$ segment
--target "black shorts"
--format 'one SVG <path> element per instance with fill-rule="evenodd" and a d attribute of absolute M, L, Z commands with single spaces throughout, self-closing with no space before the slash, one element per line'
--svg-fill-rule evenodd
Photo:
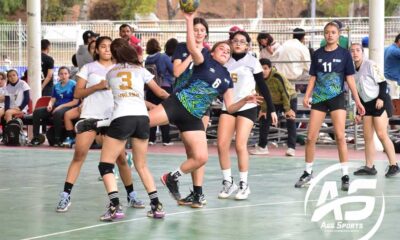
<path fill-rule="evenodd" d="M 386 111 L 389 118 L 390 117 L 392 116 L 392 108 L 390 96 L 387 93 L 387 99 L 384 100 L 384 106 L 380 109 L 376 109 L 376 102 L 378 98 L 375 99 L 368 102 L 364 102 L 361 98 L 361 103 L 362 103 L 365 109 L 365 116 L 369 116 L 378 117 L 382 115 L 384 111 Z"/>
<path fill-rule="evenodd" d="M 124 116 L 115 119 L 111 122 L 108 128 L 107 132 L 107 136 L 117 139 L 122 140 L 127 140 L 128 138 L 149 139 L 149 133 L 150 129 L 149 120 L 148 116 Z"/>
<path fill-rule="evenodd" d="M 258 107 L 254 107 L 254 108 L 247 109 L 242 111 L 238 111 L 232 114 L 226 111 L 222 111 L 221 114 L 227 114 L 236 117 L 241 116 L 247 118 L 253 122 L 254 123 L 256 122 L 257 118 L 258 111 Z"/>
<path fill-rule="evenodd" d="M 182 104 L 174 94 L 173 94 L 161 103 L 165 110 L 168 118 L 169 122 L 176 125 L 180 132 L 191 131 L 205 131 L 203 123 L 201 119 L 197 118 L 188 112 Z"/>
<path fill-rule="evenodd" d="M 341 109 L 344 110 L 346 110 L 346 103 L 344 93 L 342 93 L 337 96 L 331 99 L 321 102 L 314 104 L 312 104 L 311 109 L 316 110 L 327 113 L 330 112 Z"/>
<path fill-rule="evenodd" d="M 106 135 L 108 128 L 108 126 L 103 126 L 105 127 L 99 127 L 95 129 L 97 135 L 101 135 L 102 136 Z M 85 119 L 86 118 L 79 118 L 78 121 Z M 105 119 L 103 119 L 96 119 L 100 121 L 103 120 Z"/>

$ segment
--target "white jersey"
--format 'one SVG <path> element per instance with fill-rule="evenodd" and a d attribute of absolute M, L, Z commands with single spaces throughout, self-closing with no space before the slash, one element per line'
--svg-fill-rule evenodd
<path fill-rule="evenodd" d="M 368 102 L 378 97 L 379 93 L 379 83 L 386 81 L 382 73 L 376 63 L 368 59 L 364 59 L 359 69 L 356 71 L 354 76 L 356 81 L 356 84 L 359 95 L 364 102 Z"/>
<path fill-rule="evenodd" d="M 253 56 L 248 52 L 245 56 L 237 61 L 231 57 L 229 61 L 224 65 L 230 73 L 232 80 L 234 84 L 233 93 L 233 102 L 235 103 L 247 96 L 255 93 L 255 87 L 256 83 L 253 75 L 262 72 L 262 67 L 258 59 Z M 247 103 L 237 111 L 241 111 L 256 107 L 258 105 L 254 103 Z M 226 111 L 226 107 L 224 102 L 222 110 Z"/>
<path fill-rule="evenodd" d="M 125 64 L 117 64 L 114 68 L 110 70 L 106 77 L 110 88 L 112 92 L 114 100 L 114 108 L 113 112 L 112 119 L 113 120 L 120 117 L 127 116 L 148 116 L 148 112 L 145 105 L 144 96 L 144 84 L 146 84 L 155 77 L 147 70 L 141 66 Z"/>
<path fill-rule="evenodd" d="M 6 96 L 6 86 L 2 87 L 0 87 L 0 96 Z M 0 108 L 4 108 L 4 102 L 0 102 Z"/>
<path fill-rule="evenodd" d="M 84 98 L 80 118 L 87 118 L 104 119 L 112 117 L 113 105 L 113 101 L 112 94 L 111 90 L 101 90 L 95 92 Z M 106 67 L 102 65 L 97 61 L 92 62 L 84 65 L 78 73 L 77 76 L 85 80 L 86 80 L 86 89 L 97 84 L 102 80 L 106 80 L 106 73 L 116 65 L 113 65 Z"/>
<path fill-rule="evenodd" d="M 6 87 L 6 96 L 9 96 L 10 98 L 10 108 L 14 108 L 18 107 L 22 104 L 24 95 L 24 91 L 29 90 L 30 90 L 30 88 L 28 84 L 24 81 L 19 79 L 15 86 L 11 85 L 11 83 L 8 83 Z M 24 112 L 27 112 L 28 106 L 28 105 L 23 109 L 20 109 Z"/>

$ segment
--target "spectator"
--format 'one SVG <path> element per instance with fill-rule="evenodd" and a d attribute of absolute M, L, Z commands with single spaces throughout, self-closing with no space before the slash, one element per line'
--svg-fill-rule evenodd
<path fill-rule="evenodd" d="M 12 62 L 7 55 L 4 55 L 2 56 L 3 60 L 1 65 L 3 65 L 5 71 L 7 71 L 11 68 Z"/>
<path fill-rule="evenodd" d="M 399 99 L 399 95 L 400 89 L 399 91 L 400 79 L 400 34 L 398 34 L 395 39 L 394 43 L 387 47 L 384 52 L 384 75 L 385 77 L 388 81 L 390 92 L 392 99 Z"/>
<path fill-rule="evenodd" d="M 76 81 L 76 75 L 79 71 L 78 65 L 77 62 L 76 55 L 75 53 L 72 57 L 71 61 L 73 65 L 71 68 L 70 73 L 71 71 L 70 79 L 71 77 L 71 79 Z"/>
<path fill-rule="evenodd" d="M 61 139 L 62 129 L 63 125 L 64 113 L 74 107 L 79 103 L 79 99 L 74 99 L 74 93 L 76 82 L 71 80 L 70 79 L 70 70 L 66 67 L 60 67 L 59 72 L 58 70 L 59 81 L 54 87 L 52 92 L 51 99 L 48 104 L 48 106 L 36 109 L 33 113 L 33 137 L 31 141 L 31 144 L 36 146 L 42 144 L 44 139 L 43 137 L 40 137 L 39 131 L 42 123 L 48 120 L 52 117 L 54 125 L 55 133 L 55 146 L 61 146 L 61 144 L 64 139 Z"/>
<path fill-rule="evenodd" d="M 5 73 L 4 72 L 0 72 L 0 118 L 1 120 L 5 112 L 4 109 L 4 104 L 6 93 L 7 77 Z"/>
<path fill-rule="evenodd" d="M 99 35 L 99 34 L 92 32 L 94 31 L 89 30 L 87 31 L 85 31 L 82 36 L 84 43 L 84 45 L 80 45 L 76 54 L 77 63 L 79 68 L 80 69 L 81 69 L 83 65 L 93 62 L 93 56 L 89 53 L 88 48 L 89 43 L 96 40 Z"/>
<path fill-rule="evenodd" d="M 75 107 L 69 110 L 64 113 L 64 123 L 66 132 L 66 136 L 67 136 L 62 145 L 64 147 L 73 148 L 71 147 L 75 144 L 75 140 L 74 121 L 76 120 L 80 117 L 81 107 L 79 106 L 77 107 Z"/>
<path fill-rule="evenodd" d="M 170 40 L 169 38 L 165 44 L 164 48 L 165 54 L 171 58 L 172 60 L 172 56 L 174 53 L 178 44 L 178 40 L 174 38 L 170 38 Z"/>
<path fill-rule="evenodd" d="M 53 86 L 54 60 L 51 56 L 48 55 L 50 51 L 50 47 L 51 45 L 50 41 L 46 39 L 42 39 L 41 42 L 41 52 L 42 50 L 41 57 L 41 67 L 43 76 L 42 79 L 42 87 L 41 85 L 42 92 L 42 96 L 49 96 L 51 95 Z"/>
<path fill-rule="evenodd" d="M 265 58 L 270 59 L 274 66 L 274 61 L 278 60 L 279 54 L 278 50 L 281 46 L 281 45 L 275 41 L 274 40 L 274 39 L 270 34 L 265 32 L 262 32 L 258 34 L 257 38 L 258 44 L 259 42 L 260 54 L 260 60 L 261 58 Z"/>
<path fill-rule="evenodd" d="M 16 70 L 12 69 L 7 72 L 8 83 L 6 87 L 6 94 L 4 104 L 4 110 L 5 112 L 4 117 L 6 122 L 8 122 L 12 119 L 14 115 L 27 112 L 30 97 L 29 93 L 30 87 L 26 82 L 19 79 L 18 74 Z"/>
<path fill-rule="evenodd" d="M 296 140 L 296 124 L 295 119 L 297 108 L 297 95 L 294 86 L 280 73 L 272 65 L 270 60 L 266 59 L 260 59 L 260 62 L 263 68 L 263 72 L 264 80 L 270 90 L 272 102 L 279 117 L 283 111 L 286 118 L 286 124 L 288 136 L 287 139 L 287 147 L 286 156 L 295 156 Z M 259 117 L 260 129 L 259 142 L 255 150 L 249 152 L 254 155 L 261 154 L 267 154 L 269 153 L 267 145 L 268 141 L 269 128 L 271 124 L 271 117 L 265 113 L 267 112 L 265 101 L 261 106 Z"/>
<path fill-rule="evenodd" d="M 147 43 L 146 48 L 146 52 L 149 56 L 147 58 L 145 62 L 145 66 L 154 65 L 157 72 L 157 76 L 162 79 L 160 87 L 170 94 L 172 92 L 173 76 L 173 68 L 171 60 L 166 54 L 160 53 L 161 49 L 159 42 L 155 39 L 150 39 Z M 159 126 L 162 134 L 162 141 L 164 146 L 168 146 L 174 144 L 170 142 L 170 138 L 169 131 L 170 133 L 170 128 L 169 124 Z M 152 91 L 147 91 L 146 96 L 146 100 L 156 105 L 160 104 L 163 100 L 155 95 Z M 156 133 L 157 127 L 152 127 L 150 130 L 149 144 L 152 145 L 156 142 Z"/>
<path fill-rule="evenodd" d="M 341 32 L 344 27 L 342 22 L 338 20 L 331 21 L 334 22 L 339 26 L 340 34 L 338 43 L 340 47 L 345 48 L 343 49 L 348 49 L 349 47 L 349 41 L 348 37 L 343 36 L 341 33 Z M 321 48 L 326 46 L 327 44 L 325 39 L 322 39 L 320 45 Z"/>
<path fill-rule="evenodd" d="M 277 59 L 278 63 L 275 65 L 278 71 L 284 75 L 288 80 L 293 81 L 301 79 L 306 79 L 308 76 L 308 71 L 310 67 L 310 63 L 311 59 L 309 49 L 305 45 L 305 31 L 300 28 L 295 28 L 293 31 L 293 39 L 285 41 L 279 50 L 279 54 Z"/>
<path fill-rule="evenodd" d="M 240 28 L 241 27 L 234 25 L 236 26 L 232 26 L 229 30 L 229 37 L 230 37 L 235 33 L 239 31 L 245 31 L 244 29 Z"/>

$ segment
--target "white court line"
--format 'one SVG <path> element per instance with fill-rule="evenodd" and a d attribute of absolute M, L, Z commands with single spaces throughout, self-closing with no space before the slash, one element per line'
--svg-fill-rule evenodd
<path fill-rule="evenodd" d="M 11 188 L 7 188 L 3 189 L 0 189 L 0 191 L 9 191 L 10 189 Z"/>
<path fill-rule="evenodd" d="M 304 201 L 287 201 L 287 202 L 265 203 L 251 205 L 237 206 L 218 208 L 213 208 L 197 210 L 186 211 L 166 214 L 166 217 L 178 215 L 190 214 L 195 213 L 200 211 L 203 212 L 210 212 L 223 210 L 230 209 L 234 209 L 251 207 L 266 206 L 281 205 L 285 204 L 304 203 Z M 48 237 L 55 236 L 78 231 L 86 230 L 99 227 L 108 226 L 112 224 L 118 224 L 132 222 L 147 219 L 149 219 L 149 217 L 140 217 L 142 218 L 137 218 L 126 220 L 125 220 L 114 222 L 98 224 L 90 226 L 79 228 L 74 229 L 65 231 L 57 232 L 49 234 L 33 237 L 21 239 L 22 240 L 28 240 L 39 239 Z M 308 200 L 311 201 L 318 201 L 316 200 Z"/>
<path fill-rule="evenodd" d="M 251 207 L 266 206 L 282 205 L 287 204 L 304 203 L 304 201 L 285 201 L 287 202 L 265 203 L 251 205 L 237 206 L 217 208 L 212 208 L 197 210 L 186 211 L 173 213 L 170 213 L 166 215 L 167 217 L 171 216 L 189 214 L 195 213 L 200 211 L 203 212 L 210 212 L 223 210 L 230 209 L 235 209 Z M 142 218 L 137 218 L 126 220 L 125 220 L 114 222 L 98 224 L 90 226 L 63 231 L 39 236 L 21 239 L 22 240 L 27 240 L 40 239 L 48 237 L 55 236 L 78 231 L 86 230 L 99 227 L 108 226 L 114 224 L 118 224 L 138 221 L 146 219 L 149 219 L 149 217 L 140 217 Z M 383 197 L 387 198 L 400 198 L 400 195 L 389 195 Z M 315 202 L 318 200 L 309 200 L 309 202 Z M 378 198 L 383 196 L 374 196 Z"/>

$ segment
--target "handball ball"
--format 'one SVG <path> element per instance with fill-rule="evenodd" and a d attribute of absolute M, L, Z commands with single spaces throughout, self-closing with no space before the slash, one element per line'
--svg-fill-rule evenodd
<path fill-rule="evenodd" d="M 185 12 L 186 13 L 191 13 L 195 11 L 199 7 L 200 1 L 201 0 L 179 0 L 179 2 L 181 10 Z"/>

